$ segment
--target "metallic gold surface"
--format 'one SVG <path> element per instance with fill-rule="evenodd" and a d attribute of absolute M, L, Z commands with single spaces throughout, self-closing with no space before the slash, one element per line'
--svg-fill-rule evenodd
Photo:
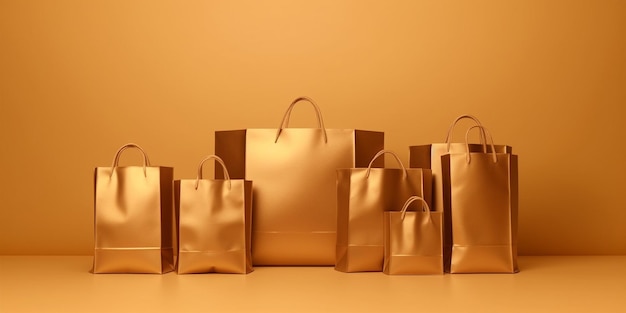
<path fill-rule="evenodd" d="M 442 219 L 443 212 L 432 212 L 423 198 L 414 196 L 409 198 L 399 212 L 388 211 L 384 213 L 383 233 L 384 237 L 384 262 L 383 273 L 391 275 L 426 274 L 444 274 Z M 415 212 L 407 211 L 410 204 L 417 199 L 424 202 L 423 208 Z"/>
<path fill-rule="evenodd" d="M 414 169 L 405 169 L 396 155 L 389 151 L 382 150 L 371 160 L 374 161 L 385 153 L 391 153 L 396 159 L 402 168 L 361 168 L 341 169 L 337 170 L 337 237 L 335 270 L 346 272 L 382 271 L 383 265 L 383 211 L 401 208 L 407 198 L 415 195 L 425 197 L 430 201 L 431 189 L 431 177 L 430 170 Z"/>
<path fill-rule="evenodd" d="M 518 174 L 518 157 L 509 153 L 497 153 L 492 151 L 488 153 L 478 152 L 454 153 L 442 156 L 444 184 L 444 197 L 445 209 L 451 213 L 452 235 L 452 243 L 450 273 L 513 273 L 518 271 L 517 258 Z"/>
<path fill-rule="evenodd" d="M 383 132 L 370 132 L 348 129 L 323 129 L 286 128 L 287 114 L 279 129 L 250 129 L 238 131 L 215 132 L 215 152 L 228 164 L 232 179 L 245 179 L 254 181 L 252 253 L 254 265 L 335 265 L 337 197 L 336 169 L 367 166 L 373 155 L 384 147 L 384 136 Z M 216 168 L 216 177 L 220 177 L 221 171 Z M 324 126 L 319 114 L 320 125 Z M 381 161 L 374 166 L 382 166 Z"/>
<path fill-rule="evenodd" d="M 432 207 L 434 211 L 443 211 L 443 187 L 441 177 L 442 166 L 441 161 L 441 156 L 448 153 L 466 153 L 466 143 L 455 143 L 447 141 L 443 143 L 434 143 L 426 145 L 412 146 L 409 147 L 409 168 L 424 168 L 432 170 L 433 182 L 433 192 Z M 504 145 L 494 145 L 497 153 L 512 153 L 512 147 Z M 469 144 L 470 151 L 475 152 L 481 151 L 482 147 L 480 144 Z M 487 149 L 491 149 L 490 145 Z"/>
<path fill-rule="evenodd" d="M 200 273 L 234 273 L 245 274 L 253 271 L 251 255 L 251 219 L 252 197 L 252 182 L 241 180 L 219 180 L 201 179 L 201 168 L 204 161 L 214 158 L 226 169 L 221 160 L 216 156 L 209 156 L 200 163 L 198 179 L 175 180 L 175 191 L 176 207 L 179 223 L 179 251 L 177 271 L 179 274 Z"/>
<path fill-rule="evenodd" d="M 465 153 L 468 149 L 472 152 L 478 152 L 482 151 L 484 146 L 480 144 L 466 144 L 467 140 L 457 143 L 452 142 L 452 134 L 458 122 L 464 119 L 470 119 L 477 125 L 481 125 L 480 121 L 475 117 L 471 115 L 460 115 L 450 125 L 444 142 L 409 147 L 409 167 L 414 168 L 426 168 L 432 170 L 432 187 L 433 191 L 432 200 L 432 207 L 435 211 L 444 212 L 444 257 L 446 266 L 449 266 L 450 254 L 452 243 L 452 235 L 451 216 L 449 211 L 444 211 L 444 198 L 443 193 L 444 187 L 442 175 L 442 163 L 441 159 L 442 155 L 450 153 Z M 505 145 L 486 145 L 486 135 L 481 131 L 479 137 L 481 143 L 485 144 L 487 151 L 494 147 L 495 151 L 499 153 L 512 153 L 512 147 Z"/>
<path fill-rule="evenodd" d="M 95 169 L 95 244 L 93 273 L 164 273 L 174 269 L 174 219 L 172 187 L 173 177 L 173 167 L 151 167 L 144 152 L 144 166 L 117 167 L 120 153 L 130 147 L 142 149 L 133 144 L 128 144 L 118 150 L 112 167 L 99 167 Z"/>

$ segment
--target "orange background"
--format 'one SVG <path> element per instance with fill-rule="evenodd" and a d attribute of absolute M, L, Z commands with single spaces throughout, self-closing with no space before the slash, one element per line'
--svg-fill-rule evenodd
<path fill-rule="evenodd" d="M 386 131 L 386 147 L 399 153 L 405 163 L 408 159 L 408 146 L 443 141 L 449 123 L 460 114 L 475 114 L 491 130 L 497 144 L 511 144 L 520 158 L 519 253 L 525 255 L 574 254 L 626 254 L 625 140 L 626 132 L 626 2 L 617 0 L 581 1 L 536 0 L 422 1 L 78 1 L 7 1 L 0 1 L 0 254 L 92 254 L 93 242 L 93 169 L 97 166 L 109 166 L 116 148 L 127 142 L 136 142 L 146 149 L 154 164 L 175 166 L 175 178 L 192 178 L 202 157 L 213 152 L 213 131 L 218 130 L 261 127 L 277 127 L 288 104 L 297 96 L 307 95 L 319 102 L 328 128 L 353 128 Z M 315 126 L 313 110 L 300 105 L 294 112 L 292 126 Z M 122 158 L 127 163 L 140 162 L 135 151 Z M 463 138 L 460 129 L 454 138 Z"/>

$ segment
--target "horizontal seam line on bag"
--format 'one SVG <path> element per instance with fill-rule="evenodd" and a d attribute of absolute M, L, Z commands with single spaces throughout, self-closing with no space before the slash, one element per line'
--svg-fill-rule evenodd
<path fill-rule="evenodd" d="M 509 247 L 514 246 L 509 244 L 487 245 L 456 245 L 456 244 L 452 246 L 455 247 Z"/>
<path fill-rule="evenodd" d="M 442 255 L 434 255 L 428 254 L 430 255 L 414 254 L 391 254 L 391 256 L 400 256 L 417 257 L 442 257 Z"/>
<path fill-rule="evenodd" d="M 253 231 L 253 233 L 258 233 L 277 234 L 307 234 L 316 233 L 333 234 L 337 232 L 335 231 Z"/>
<path fill-rule="evenodd" d="M 116 248 L 95 248 L 95 250 L 163 250 L 174 249 L 171 247 L 167 247 L 163 248 L 159 247 L 118 247 Z"/>
<path fill-rule="evenodd" d="M 246 251 L 243 249 L 237 249 L 235 250 L 227 250 L 215 251 L 197 250 L 181 250 L 178 252 L 183 253 L 208 253 L 215 254 L 222 253 L 235 252 Z"/>

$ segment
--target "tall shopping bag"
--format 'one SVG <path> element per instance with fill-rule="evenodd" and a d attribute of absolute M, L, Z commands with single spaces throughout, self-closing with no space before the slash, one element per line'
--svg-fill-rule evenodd
<path fill-rule="evenodd" d="M 121 147 L 116 153 L 111 167 L 96 167 L 95 172 L 94 230 L 95 238 L 93 273 L 153 273 L 158 274 L 173 271 L 175 263 L 175 219 L 173 207 L 173 167 L 151 166 L 147 154 L 136 144 L 130 143 Z M 118 166 L 121 153 L 128 148 L 137 148 L 143 155 L 143 166 Z"/>
<path fill-rule="evenodd" d="M 461 115 L 454 120 L 449 127 L 444 142 L 440 143 L 434 143 L 423 145 L 409 146 L 409 168 L 423 168 L 432 170 L 433 184 L 432 207 L 433 211 L 444 212 L 444 248 L 445 257 L 448 261 L 450 257 L 448 253 L 451 248 L 451 218 L 448 212 L 444 211 L 443 191 L 445 186 L 443 185 L 441 156 L 448 153 L 464 153 L 468 146 L 471 152 L 481 151 L 483 145 L 486 141 L 485 135 L 481 132 L 479 137 L 481 144 L 471 144 L 467 145 L 463 142 L 453 142 L 452 137 L 455 128 L 458 123 L 463 120 L 470 120 L 476 125 L 482 125 L 480 121 L 475 116 L 469 115 Z M 505 145 L 493 145 L 497 153 L 512 153 L 512 147 Z M 492 149 L 489 145 L 486 149 Z M 444 264 L 449 264 L 449 261 Z"/>
<path fill-rule="evenodd" d="M 443 257 L 442 212 L 431 212 L 427 202 L 419 196 L 412 196 L 405 203 L 400 211 L 385 211 L 384 216 L 384 264 L 383 273 L 390 275 L 411 275 L 444 274 Z M 422 206 L 419 210 L 408 211 L 409 206 L 415 201 L 421 201 Z"/>
<path fill-rule="evenodd" d="M 477 152 L 471 151 L 466 143 L 465 153 L 450 153 L 442 156 L 444 195 L 444 210 L 451 212 L 452 238 L 450 273 L 513 273 L 518 271 L 517 256 L 518 182 L 518 156 L 508 153 L 499 153 L 493 143 L 493 139 L 489 136 L 491 149 L 487 149 L 487 145 L 483 142 L 483 151 Z M 466 137 L 473 128 L 478 128 L 489 134 L 485 128 L 477 125 L 467 130 Z"/>
<path fill-rule="evenodd" d="M 253 192 L 254 196 L 253 209 L 252 256 L 255 265 L 334 265 L 335 259 L 337 204 L 336 170 L 342 168 L 365 167 L 376 153 L 384 148 L 384 133 L 351 129 L 326 129 L 319 107 L 309 98 L 301 97 L 294 100 L 289 106 L 278 129 L 251 129 L 227 131 L 216 131 L 215 136 L 215 151 L 229 166 L 231 178 L 254 181 Z M 314 106 L 317 116 L 318 128 L 288 128 L 290 114 L 296 103 L 308 102 Z M 221 169 L 216 168 L 216 177 L 222 177 Z M 382 159 L 373 166 L 382 167 Z"/>
<path fill-rule="evenodd" d="M 431 171 L 427 169 L 406 169 L 396 154 L 386 150 L 382 150 L 374 156 L 367 168 L 337 169 L 337 241 L 335 270 L 346 272 L 383 271 L 383 213 L 390 208 L 400 208 L 409 196 L 420 196 L 430 200 L 431 194 Z M 372 168 L 371 165 L 385 154 L 390 154 L 399 164 L 401 168 Z"/>
<path fill-rule="evenodd" d="M 179 246 L 177 270 L 178 274 L 203 273 L 230 273 L 245 274 L 253 271 L 251 255 L 251 219 L 252 197 L 252 182 L 238 179 L 230 179 L 227 168 L 222 159 L 215 155 L 210 155 L 202 160 L 199 165 L 196 179 L 183 179 L 175 181 L 175 206 L 179 223 L 178 234 Z M 225 180 L 202 179 L 202 167 L 205 162 L 212 159 L 223 168 Z"/>

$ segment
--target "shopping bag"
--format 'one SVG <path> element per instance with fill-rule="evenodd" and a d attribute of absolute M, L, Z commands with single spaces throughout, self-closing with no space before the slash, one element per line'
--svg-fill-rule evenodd
<path fill-rule="evenodd" d="M 485 142 L 481 152 L 474 152 L 466 145 L 465 153 L 451 153 L 442 156 L 444 195 L 444 210 L 451 212 L 452 236 L 452 243 L 450 267 L 450 273 L 513 273 L 518 271 L 517 258 L 518 179 L 518 156 L 510 153 L 497 152 L 489 133 L 484 127 L 477 125 L 469 128 L 465 137 L 474 128 L 479 128 L 489 135 L 491 149 L 487 149 Z"/>
<path fill-rule="evenodd" d="M 390 208 L 399 208 L 409 196 L 420 196 L 430 200 L 431 190 L 431 174 L 429 169 L 406 169 L 396 154 L 386 150 L 382 150 L 374 156 L 367 168 L 337 169 L 337 241 L 335 270 L 346 272 L 383 271 L 383 213 Z M 399 164 L 401 168 L 372 168 L 371 164 L 385 154 L 391 154 Z"/>
<path fill-rule="evenodd" d="M 252 181 L 230 179 L 226 166 L 221 158 L 215 155 L 211 155 L 202 160 L 199 165 L 196 179 L 183 179 L 175 181 L 175 206 L 179 223 L 178 234 L 179 243 L 178 262 L 177 270 L 178 274 L 200 273 L 234 273 L 245 274 L 253 271 L 251 256 L 251 227 Z M 202 179 L 202 167 L 204 162 L 211 159 L 215 160 L 223 169 L 225 180 L 218 180 Z"/>
<path fill-rule="evenodd" d="M 318 106 L 309 98 L 301 97 L 293 101 L 288 108 L 278 129 L 251 129 L 228 131 L 216 131 L 215 136 L 215 151 L 229 166 L 231 178 L 252 180 L 254 184 L 252 251 L 254 265 L 335 265 L 335 259 L 337 199 L 336 170 L 340 168 L 365 167 L 374 155 L 384 147 L 384 133 L 349 129 L 326 129 Z M 305 100 L 312 104 L 317 114 L 318 128 L 288 128 L 289 117 L 295 104 Z M 220 168 L 216 168 L 216 177 L 222 177 Z M 382 167 L 382 159 L 373 166 Z"/>
<path fill-rule="evenodd" d="M 422 197 L 412 196 L 406 202 L 399 212 L 388 211 L 384 213 L 384 273 L 391 275 L 424 274 L 444 274 L 443 255 L 442 212 L 431 212 L 427 203 Z M 416 211 L 406 211 L 413 202 L 418 200 L 422 202 L 421 208 Z"/>
<path fill-rule="evenodd" d="M 95 244 L 93 273 L 164 273 L 174 270 L 175 230 L 173 203 L 173 167 L 151 166 L 147 155 L 138 145 L 130 143 L 121 147 L 116 153 L 111 167 L 96 167 L 95 172 L 95 219 L 94 224 Z M 143 155 L 143 166 L 118 166 L 120 154 L 128 148 L 138 148 Z"/>
<path fill-rule="evenodd" d="M 463 142 L 456 143 L 452 142 L 452 137 L 455 127 L 460 120 L 468 119 L 472 121 L 477 125 L 482 125 L 480 121 L 475 116 L 469 115 L 461 115 L 452 122 L 448 129 L 446 137 L 443 143 L 434 143 L 425 145 L 409 146 L 409 167 L 414 168 L 424 168 L 432 170 L 433 189 L 432 202 L 431 208 L 439 212 L 444 212 L 444 246 L 444 258 L 449 261 L 451 246 L 451 219 L 450 212 L 445 212 L 444 209 L 443 192 L 444 188 L 442 177 L 442 169 L 441 156 L 448 153 L 465 153 L 468 146 L 470 151 L 481 151 L 483 145 L 486 141 L 486 137 L 481 130 L 480 135 L 480 144 L 471 144 L 467 145 Z M 512 153 L 512 147 L 504 145 L 494 145 L 497 153 Z M 489 145 L 486 149 L 492 149 Z M 444 263 L 449 266 L 449 262 Z"/>

